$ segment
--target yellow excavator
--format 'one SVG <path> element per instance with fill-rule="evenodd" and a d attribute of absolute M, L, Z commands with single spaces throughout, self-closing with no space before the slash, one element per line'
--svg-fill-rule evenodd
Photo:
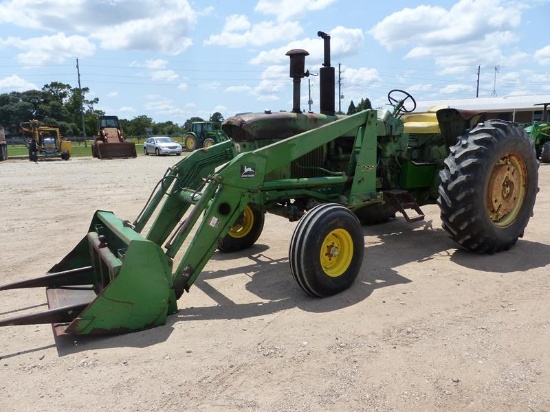
<path fill-rule="evenodd" d="M 39 125 L 39 121 L 34 119 L 27 122 L 21 123 L 20 128 L 24 136 L 28 138 L 29 160 L 36 161 L 40 158 L 54 158 L 58 157 L 64 160 L 68 160 L 72 152 L 72 145 L 71 141 L 63 139 L 60 130 L 57 126 L 45 125 Z"/>
<path fill-rule="evenodd" d="M 92 156 L 101 159 L 137 157 L 135 143 L 127 141 L 121 130 L 117 116 L 100 116 L 98 120 L 98 132 L 92 144 Z"/>

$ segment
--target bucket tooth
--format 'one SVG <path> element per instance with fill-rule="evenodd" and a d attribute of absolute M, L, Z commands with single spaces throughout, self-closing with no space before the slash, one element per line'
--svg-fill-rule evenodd
<path fill-rule="evenodd" d="M 27 315 L 23 315 L 6 319 L 0 320 L 0 326 L 28 325 L 39 324 L 45 324 L 52 323 L 50 324 L 68 323 L 72 321 L 88 304 L 76 304 L 78 305 L 66 306 L 35 313 Z"/>
<path fill-rule="evenodd" d="M 72 269 L 53 273 L 49 273 L 44 276 L 36 278 L 24 280 L 0 286 L 0 291 L 14 289 L 41 287 L 53 287 L 69 285 L 85 285 L 90 283 L 90 278 L 92 275 L 92 266 L 84 266 L 86 267 Z"/>

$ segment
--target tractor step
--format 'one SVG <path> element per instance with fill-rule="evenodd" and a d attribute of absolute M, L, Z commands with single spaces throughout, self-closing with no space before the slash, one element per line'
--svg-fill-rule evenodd
<path fill-rule="evenodd" d="M 425 216 L 423 212 L 418 205 L 414 200 L 409 192 L 405 190 L 394 189 L 392 190 L 387 190 L 383 192 L 385 200 L 403 214 L 406 221 L 410 223 L 423 220 Z M 406 209 L 413 210 L 416 214 L 416 216 L 411 216 L 407 213 Z"/>

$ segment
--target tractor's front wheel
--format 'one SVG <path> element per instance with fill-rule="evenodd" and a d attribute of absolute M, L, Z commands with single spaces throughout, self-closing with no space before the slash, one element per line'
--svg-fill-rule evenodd
<path fill-rule="evenodd" d="M 203 147 L 205 147 L 205 148 L 213 146 L 215 143 L 214 139 L 210 138 L 207 138 L 204 140 Z"/>
<path fill-rule="evenodd" d="M 218 245 L 218 249 L 222 252 L 234 252 L 250 248 L 258 239 L 263 230 L 265 218 L 265 213 L 258 208 L 248 204 L 237 221 L 229 230 L 229 231 L 225 237 Z"/>
<path fill-rule="evenodd" d="M 450 148 L 450 154 L 445 161 L 444 169 L 440 173 L 441 181 L 438 200 L 443 226 L 453 240 L 465 249 L 480 253 L 493 253 L 508 249 L 516 243 L 518 238 L 522 236 L 532 214 L 538 187 L 538 165 L 533 144 L 522 128 L 513 123 L 501 121 L 489 121 L 475 127 L 466 135 L 461 137 L 456 145 Z"/>
<path fill-rule="evenodd" d="M 289 248 L 289 259 L 292 274 L 301 288 L 309 295 L 320 297 L 327 297 L 338 293 L 350 287 L 355 280 L 361 268 L 364 252 L 364 239 L 361 224 L 355 214 L 342 205 L 330 203 L 317 206 L 309 211 L 300 221 L 294 231 Z"/>

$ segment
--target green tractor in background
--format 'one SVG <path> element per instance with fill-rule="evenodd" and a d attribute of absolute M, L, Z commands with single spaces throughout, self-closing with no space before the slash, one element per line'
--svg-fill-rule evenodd
<path fill-rule="evenodd" d="M 185 134 L 183 141 L 184 143 L 184 148 L 188 151 L 192 151 L 204 147 L 208 147 L 226 140 L 228 139 L 224 132 L 220 129 L 218 125 L 213 122 L 206 121 L 204 122 L 193 122 L 191 125 L 191 130 Z"/>
<path fill-rule="evenodd" d="M 525 128 L 525 130 L 531 138 L 535 145 L 537 157 L 544 163 L 550 163 L 550 113 L 548 109 L 550 103 L 541 103 L 536 106 L 543 106 L 543 110 L 541 120 L 533 122 L 533 123 Z"/>
<path fill-rule="evenodd" d="M 533 143 L 522 128 L 515 123 L 499 120 L 482 121 L 479 117 L 452 109 L 436 110 L 439 133 L 404 134 L 403 114 L 414 110 L 417 104 L 411 95 L 401 90 L 393 90 L 387 95 L 392 110 L 367 110 L 348 116 L 335 114 L 335 69 L 330 64 L 330 35 L 318 32 L 324 40 L 325 60 L 320 70 L 320 113 L 302 112 L 300 105 L 300 81 L 310 73 L 305 70 L 305 57 L 310 53 L 301 49 L 290 50 L 290 76 L 293 80 L 293 111 L 240 114 L 226 119 L 222 127 L 229 139 L 201 150 L 196 150 L 168 169 L 161 178 L 139 216 L 132 222 L 102 210 L 96 212 L 85 235 L 72 251 L 40 278 L 26 279 L 0 287 L 0 291 L 28 287 L 45 287 L 49 310 L 0 320 L 0 326 L 51 323 L 58 334 L 115 334 L 140 330 L 165 324 L 167 315 L 177 312 L 179 298 L 190 289 L 214 254 L 243 251 L 253 247 L 262 233 L 266 212 L 298 223 L 289 239 L 289 273 L 305 293 L 317 297 L 331 296 L 349 288 L 360 274 L 371 269 L 364 261 L 366 224 L 383 223 L 401 213 L 408 223 L 425 219 L 421 205 L 439 204 L 442 224 L 449 236 L 460 248 L 477 253 L 494 253 L 508 250 L 522 237 L 532 214 L 538 188 L 538 167 Z"/>

